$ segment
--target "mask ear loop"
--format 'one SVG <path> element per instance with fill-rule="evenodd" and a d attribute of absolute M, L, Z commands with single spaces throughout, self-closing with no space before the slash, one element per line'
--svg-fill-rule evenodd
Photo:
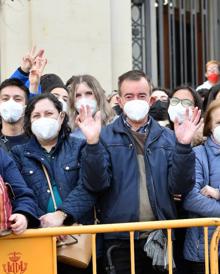
<path fill-rule="evenodd" d="M 23 113 L 21 117 L 24 117 L 25 116 L 25 112 L 27 105 L 24 105 L 23 108 Z"/>

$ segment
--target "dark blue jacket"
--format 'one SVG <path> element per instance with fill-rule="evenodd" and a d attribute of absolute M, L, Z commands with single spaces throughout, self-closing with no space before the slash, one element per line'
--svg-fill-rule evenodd
<path fill-rule="evenodd" d="M 14 73 L 9 77 L 12 78 L 16 78 L 22 81 L 27 87 L 28 89 L 29 87 L 29 73 L 25 73 L 20 67 L 14 71 Z"/>
<path fill-rule="evenodd" d="M 26 144 L 14 147 L 12 150 L 12 154 L 20 171 L 29 187 L 33 190 L 38 204 L 38 209 L 39 215 L 47 213 L 48 202 L 50 197 L 50 193 L 47 181 L 41 165 L 45 165 L 50 177 L 53 178 L 57 185 L 59 193 L 63 202 L 59 208 L 71 216 L 80 223 L 89 223 L 93 222 L 92 209 L 94 202 L 93 196 L 90 196 L 89 192 L 83 188 L 80 180 L 81 166 L 80 162 L 81 152 L 84 145 L 85 141 L 71 137 L 63 138 L 65 137 L 60 137 L 56 146 L 51 155 L 51 159 L 50 164 L 45 155 L 44 150 L 37 141 L 35 137 L 32 137 Z M 76 203 L 71 204 L 74 199 Z M 81 218 L 78 218 L 79 213 Z"/>
<path fill-rule="evenodd" d="M 9 157 L 7 153 L 0 148 L 0 174 L 2 177 L 4 182 L 7 182 L 11 187 L 14 196 L 11 200 L 12 204 L 13 213 L 20 213 L 26 216 L 28 220 L 28 225 L 32 227 L 37 227 L 39 226 L 39 222 L 37 212 L 37 205 L 34 200 L 34 196 L 32 190 L 28 188 L 19 171 L 14 161 Z"/>
<path fill-rule="evenodd" d="M 191 218 L 208 217 L 220 217 L 220 201 L 205 196 L 200 193 L 201 190 L 204 186 L 209 185 L 214 188 L 220 189 L 220 145 L 215 144 L 209 136 L 205 144 L 194 148 L 195 153 L 196 157 L 196 181 L 193 189 L 189 193 L 186 197 L 184 201 L 184 207 L 189 213 Z M 203 227 L 195 227 L 187 230 L 185 241 L 184 252 L 184 256 L 187 260 L 200 262 L 204 262 L 204 231 Z M 209 230 L 209 237 L 210 239 L 215 228 L 211 227 Z"/>
<path fill-rule="evenodd" d="M 22 71 L 20 67 L 9 77 L 12 78 L 16 78 L 22 81 L 27 88 L 29 89 L 30 84 L 29 79 L 29 73 L 24 73 L 26 72 Z M 41 94 L 41 85 L 39 85 L 38 89 L 38 93 L 31 93 L 29 94 L 29 98 L 31 98 L 39 94 Z"/>
<path fill-rule="evenodd" d="M 139 170 L 135 146 L 121 117 L 114 122 L 103 129 L 101 136 L 101 141 L 95 145 L 87 145 L 86 148 L 83 163 L 86 173 L 84 173 L 84 181 L 85 187 L 91 191 L 102 193 L 100 199 L 101 219 L 101 223 L 135 222 L 139 220 Z M 157 220 L 176 219 L 176 211 L 173 198 L 173 194 L 186 194 L 192 189 L 194 182 L 195 156 L 190 145 L 184 145 L 177 143 L 173 132 L 167 128 L 161 127 L 157 122 L 152 119 L 147 139 L 145 145 L 145 161 L 147 188 L 152 209 Z M 124 237 L 121 234 L 113 237 Z M 96 162 L 96 169 L 92 168 Z"/>

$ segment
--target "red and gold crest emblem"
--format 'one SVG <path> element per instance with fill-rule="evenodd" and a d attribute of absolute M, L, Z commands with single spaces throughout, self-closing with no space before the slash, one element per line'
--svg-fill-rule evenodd
<path fill-rule="evenodd" d="M 27 270 L 27 266 L 28 264 L 21 260 L 22 254 L 19 252 L 15 252 L 15 251 L 8 254 L 9 261 L 4 264 L 2 264 L 3 269 L 4 273 L 9 274 L 23 274 Z"/>

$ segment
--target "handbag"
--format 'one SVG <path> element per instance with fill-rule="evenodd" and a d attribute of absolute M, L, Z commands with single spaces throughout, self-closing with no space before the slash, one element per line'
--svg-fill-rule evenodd
<path fill-rule="evenodd" d="M 90 262 L 92 254 L 92 235 L 90 234 L 81 234 L 77 235 L 73 234 L 75 235 L 67 235 L 67 237 L 65 240 L 57 242 L 57 257 L 58 261 L 80 268 L 87 268 Z M 52 187 L 48 173 L 44 165 L 42 165 L 43 170 L 45 174 L 50 191 L 55 210 L 57 209 L 57 205 L 55 199 Z"/>
<path fill-rule="evenodd" d="M 4 182 L 1 176 L 0 177 L 0 236 L 4 236 L 10 234 L 11 232 L 9 217 L 11 216 L 12 212 L 12 207 L 9 195 L 11 191 L 12 195 L 13 194 L 12 189 L 11 189 L 9 184 Z"/>

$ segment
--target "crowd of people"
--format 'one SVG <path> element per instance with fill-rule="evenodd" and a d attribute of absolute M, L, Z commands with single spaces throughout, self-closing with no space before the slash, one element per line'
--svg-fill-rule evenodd
<path fill-rule="evenodd" d="M 172 92 L 155 86 L 144 72 L 136 70 L 127 71 L 118 78 L 118 90 L 113 91 L 109 96 L 95 77 L 91 75 L 72 75 L 65 84 L 59 76 L 53 73 L 44 74 L 44 69 L 47 63 L 44 50 L 37 51 L 34 46 L 29 53 L 23 57 L 20 67 L 7 79 L 0 84 L 0 100 L 1 134 L 0 139 L 1 175 L 4 181 L 10 183 L 14 190 L 13 213 L 10 218 L 12 231 L 16 234 L 24 232 L 27 227 L 53 227 L 75 224 L 94 224 L 94 207 L 100 224 L 136 222 L 197 217 L 219 217 L 220 186 L 218 164 L 220 156 L 220 63 L 214 60 L 207 63 L 206 72 L 207 81 L 195 90 L 189 86 L 176 87 Z M 174 249 L 175 273 L 205 273 L 204 262 L 204 242 L 201 228 L 192 228 L 175 233 Z M 125 274 L 130 273 L 130 248 L 129 233 L 114 233 L 100 234 L 97 240 L 98 273 L 110 273 L 110 268 L 114 268 L 114 273 Z M 135 231 L 135 266 L 136 274 L 149 273 L 158 273 L 168 271 L 152 265 L 153 258 L 146 253 L 145 246 L 155 231 Z M 62 263 L 58 263 L 58 274 L 92 273 L 91 265 L 86 269 L 78 269 Z M 45 169 L 49 177 L 57 207 L 55 208 L 47 180 Z M 209 231 L 210 238 L 213 232 L 212 227 Z M 108 264 L 111 255 L 111 265 Z"/>

